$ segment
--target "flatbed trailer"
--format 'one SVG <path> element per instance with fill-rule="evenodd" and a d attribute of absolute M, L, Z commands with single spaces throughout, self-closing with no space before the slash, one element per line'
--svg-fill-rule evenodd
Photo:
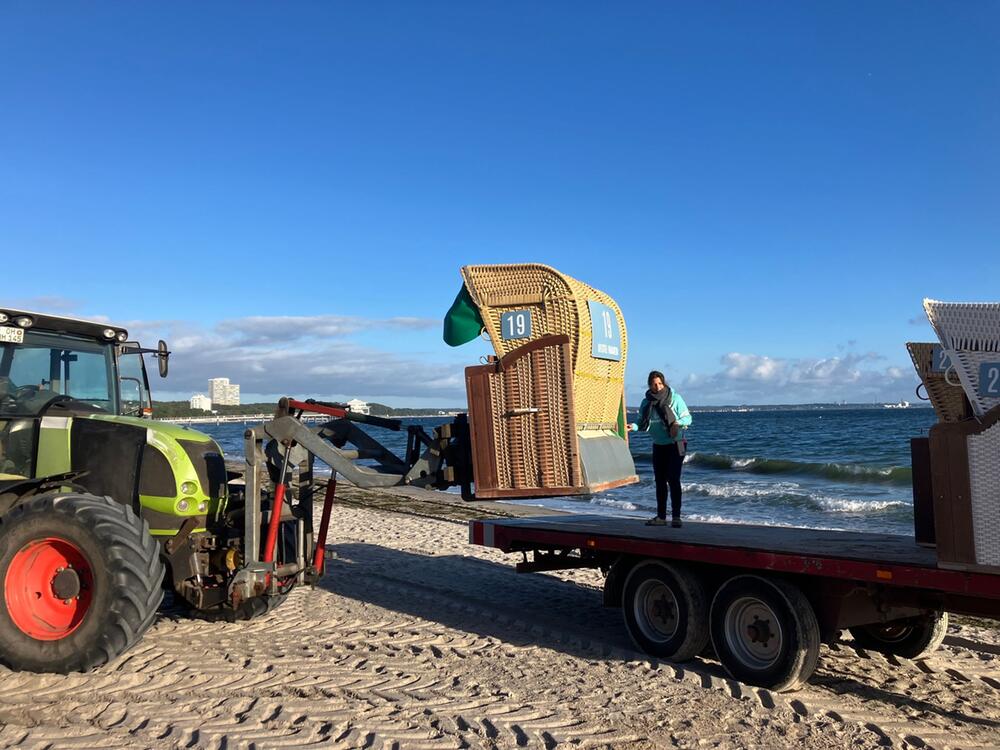
<path fill-rule="evenodd" d="M 470 543 L 523 554 L 517 572 L 537 572 L 578 568 L 599 568 L 605 573 L 604 606 L 622 607 L 626 628 L 635 644 L 647 654 L 680 662 L 705 653 L 711 643 L 717 657 L 736 680 L 777 690 L 793 690 L 807 680 L 818 663 L 820 643 L 833 641 L 847 628 L 860 647 L 913 659 L 922 657 L 939 646 L 947 630 L 947 612 L 1000 619 L 1000 571 L 941 569 L 934 548 L 920 547 L 911 536 L 741 524 L 685 522 L 682 528 L 646 526 L 642 520 L 589 515 L 563 515 L 470 521 Z"/>

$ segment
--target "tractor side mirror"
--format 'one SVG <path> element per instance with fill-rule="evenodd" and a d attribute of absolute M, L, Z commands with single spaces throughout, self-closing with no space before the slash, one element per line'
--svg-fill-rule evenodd
<path fill-rule="evenodd" d="M 165 341 L 161 339 L 158 343 L 156 356 L 158 361 L 158 367 L 160 378 L 166 378 L 168 373 L 168 362 L 170 353 L 168 349 Z"/>

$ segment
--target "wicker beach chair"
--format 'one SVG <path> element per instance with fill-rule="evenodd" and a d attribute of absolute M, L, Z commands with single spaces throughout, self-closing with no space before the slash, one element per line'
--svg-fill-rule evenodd
<path fill-rule="evenodd" d="M 497 356 L 486 365 L 467 368 L 466 375 L 477 497 L 525 497 L 589 493 L 638 481 L 626 439 L 623 390 L 628 336 L 620 309 L 611 297 L 548 266 L 539 264 L 469 265 L 462 269 L 464 288 L 455 305 L 466 295 L 478 312 Z"/>
<path fill-rule="evenodd" d="M 906 346 L 926 394 L 926 400 L 930 401 L 939 420 L 943 422 L 958 422 L 971 416 L 971 408 L 960 383 L 949 382 L 944 371 L 934 367 L 933 358 L 936 344 L 928 343 L 907 342 Z M 920 397 L 919 390 L 916 396 Z"/>
<path fill-rule="evenodd" d="M 948 303 L 925 299 L 924 307 L 930 322 L 947 353 L 954 369 L 976 416 L 981 416 L 995 406 L 1000 405 L 1000 395 L 987 395 L 989 383 L 980 383 L 984 364 L 1000 363 L 1000 303 Z"/>
<path fill-rule="evenodd" d="M 949 303 L 924 299 L 925 311 L 951 363 L 946 378 L 954 371 L 969 402 L 974 419 L 955 424 L 939 424 L 931 428 L 930 438 L 934 478 L 935 516 L 939 516 L 937 505 L 939 500 L 946 515 L 946 532 L 951 531 L 954 541 L 946 562 L 1000 568 L 1000 387 L 1000 303 Z M 939 559 L 941 550 L 939 533 Z"/>

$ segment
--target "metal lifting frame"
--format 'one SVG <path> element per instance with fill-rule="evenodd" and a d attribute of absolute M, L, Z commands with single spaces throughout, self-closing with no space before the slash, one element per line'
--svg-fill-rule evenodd
<path fill-rule="evenodd" d="M 245 548 L 246 576 L 239 583 L 248 597 L 275 587 L 275 578 L 294 574 L 298 582 L 312 582 L 321 575 L 325 544 L 338 475 L 361 488 L 382 488 L 404 485 L 441 488 L 462 482 L 465 473 L 445 464 L 447 457 L 456 455 L 450 447 L 456 441 L 460 451 L 468 442 L 464 419 L 436 428 L 433 437 L 417 425 L 408 427 L 407 458 L 401 459 L 355 424 L 359 422 L 399 431 L 403 424 L 398 420 L 353 413 L 341 405 L 311 400 L 301 401 L 287 397 L 280 399 L 274 420 L 245 431 Z M 333 473 L 325 491 L 319 532 L 313 546 L 313 470 L 315 458 L 329 466 Z M 277 565 L 275 560 L 281 522 L 295 519 L 298 525 L 296 563 Z M 274 482 L 275 490 L 263 548 L 260 540 L 263 516 L 261 498 L 268 479 Z M 333 419 L 317 427 L 307 427 L 301 420 L 306 413 L 329 416 Z M 289 499 L 291 475 L 298 472 L 295 504 Z M 377 467 L 357 465 L 357 460 L 375 460 Z M 266 445 L 273 439 L 272 450 Z"/>

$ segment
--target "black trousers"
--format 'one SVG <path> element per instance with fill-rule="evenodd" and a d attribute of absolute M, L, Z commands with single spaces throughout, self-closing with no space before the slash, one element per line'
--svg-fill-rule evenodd
<path fill-rule="evenodd" d="M 680 480 L 684 457 L 678 453 L 677 443 L 665 445 L 653 444 L 653 466 L 656 490 L 657 508 L 657 517 L 666 518 L 666 503 L 668 488 L 670 496 L 672 515 L 679 518 L 681 511 L 681 496 L 682 492 Z"/>

